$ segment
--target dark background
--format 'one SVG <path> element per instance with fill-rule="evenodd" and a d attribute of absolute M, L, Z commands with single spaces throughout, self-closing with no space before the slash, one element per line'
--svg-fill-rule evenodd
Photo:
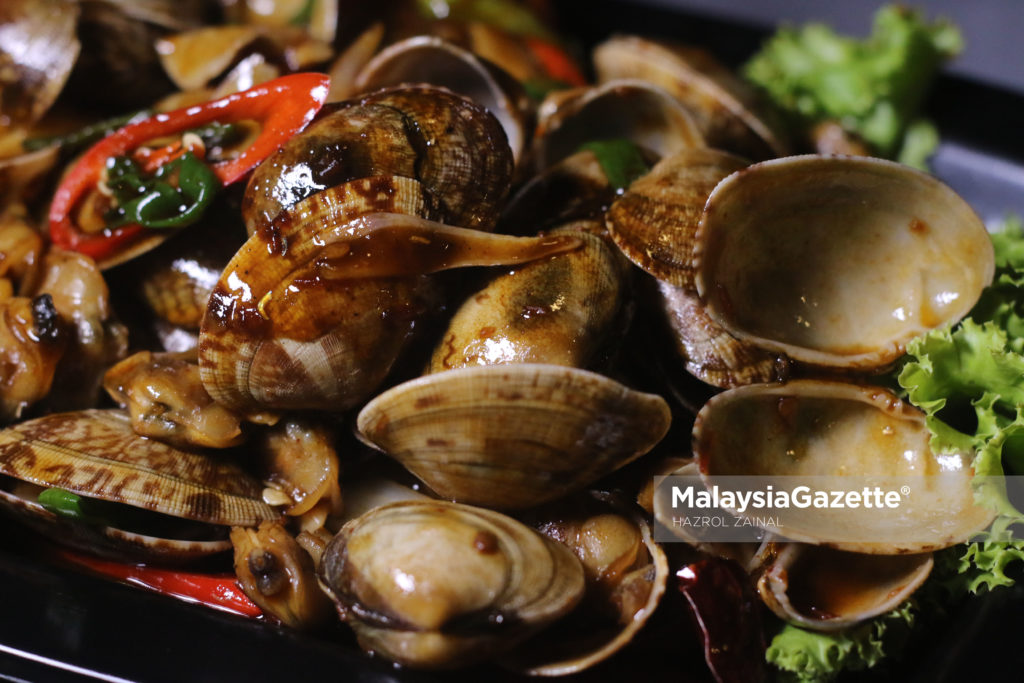
<path fill-rule="evenodd" d="M 387 663 L 362 656 L 342 627 L 331 633 L 309 636 L 214 612 L 74 572 L 28 554 L 25 534 L 0 524 L 0 679 L 48 681 L 112 680 L 179 681 L 434 681 L 505 680 L 500 671 L 474 672 L 455 676 L 396 671 Z M 1024 3 L 1013 0 L 944 0 L 919 3 L 930 15 L 947 14 L 963 28 L 968 44 L 965 55 L 952 65 L 927 105 L 945 140 L 933 163 L 936 173 L 964 195 L 985 219 L 995 219 L 1009 210 L 1024 211 L 1024 137 L 1018 134 L 1024 98 L 1011 91 L 1024 92 L 1024 62 L 1016 49 L 1024 23 Z M 694 0 L 557 1 L 565 31 L 591 43 L 613 32 L 639 32 L 700 44 L 736 66 L 756 49 L 766 30 L 784 20 L 826 19 L 845 32 L 864 35 L 879 1 Z M 1019 587 L 975 600 L 926 633 L 895 669 L 870 676 L 870 680 L 918 681 L 1021 680 L 1024 675 L 1024 591 Z M 619 666 L 596 673 L 590 680 L 621 681 L 702 680 L 701 665 L 689 656 L 692 645 L 681 632 L 679 645 L 633 656 Z"/>

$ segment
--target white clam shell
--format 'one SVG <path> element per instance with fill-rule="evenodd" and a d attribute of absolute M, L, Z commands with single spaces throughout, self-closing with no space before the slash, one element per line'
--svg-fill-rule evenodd
<path fill-rule="evenodd" d="M 697 235 L 695 251 L 696 287 L 712 318 L 733 335 L 805 363 L 842 368 L 876 368 L 896 360 L 912 338 L 944 324 L 956 322 L 970 310 L 994 275 L 994 251 L 983 223 L 964 200 L 934 177 L 899 164 L 879 159 L 807 155 L 762 162 L 728 176 L 710 194 Z"/>

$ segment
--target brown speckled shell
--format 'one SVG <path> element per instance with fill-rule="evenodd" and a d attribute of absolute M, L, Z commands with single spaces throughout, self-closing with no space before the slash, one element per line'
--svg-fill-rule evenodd
<path fill-rule="evenodd" d="M 81 495 L 130 505 L 177 517 L 222 525 L 254 525 L 262 520 L 278 518 L 278 514 L 261 500 L 262 485 L 231 462 L 221 459 L 185 451 L 134 434 L 127 414 L 116 410 L 88 410 L 74 413 L 55 414 L 21 423 L 0 432 L 0 473 L 46 487 L 59 487 Z"/>
<path fill-rule="evenodd" d="M 521 509 L 556 499 L 581 488 L 651 450 L 667 432 L 671 417 L 667 403 L 659 396 L 636 392 L 609 378 L 582 370 L 538 363 L 464 368 L 419 378 L 390 389 L 371 401 L 358 415 L 358 429 L 364 438 L 396 459 L 444 498 L 500 509 Z"/>
<path fill-rule="evenodd" d="M 365 96 L 363 103 L 392 107 L 403 114 L 419 137 L 413 139 L 417 155 L 416 176 L 442 208 L 444 222 L 461 227 L 488 230 L 492 228 L 508 191 L 513 167 L 513 160 L 506 136 L 500 124 L 488 111 L 465 98 L 445 89 L 427 86 L 415 86 L 387 89 Z"/>
<path fill-rule="evenodd" d="M 437 285 L 425 275 L 452 267 L 519 263 L 577 247 L 575 238 L 515 238 L 442 225 L 409 214 L 375 211 L 352 219 L 344 185 L 314 194 L 280 215 L 269 228 L 255 233 L 232 259 L 213 292 L 201 331 L 198 350 L 202 384 L 219 403 L 241 410 L 276 409 L 344 410 L 361 402 L 383 380 L 412 334 L 418 319 L 438 304 Z M 380 192 L 374 192 L 370 201 L 413 203 L 421 184 L 405 178 L 378 178 Z"/>
<path fill-rule="evenodd" d="M 694 291 L 693 251 L 696 234 L 707 198 L 722 179 L 747 165 L 746 160 L 708 147 L 683 150 L 659 162 L 645 175 L 633 182 L 623 196 L 612 204 L 606 215 L 606 225 L 612 238 L 626 256 L 637 265 L 658 279 Z"/>
<path fill-rule="evenodd" d="M 702 381 L 722 389 L 754 383 L 780 381 L 788 374 L 788 364 L 784 356 L 773 354 L 734 337 L 711 319 L 695 294 L 659 281 L 658 286 L 662 310 L 675 337 L 675 345 L 689 372 Z"/>
<path fill-rule="evenodd" d="M 392 44 L 380 52 L 363 67 L 355 82 L 355 91 L 362 92 L 409 83 L 421 83 L 444 87 L 469 98 L 492 113 L 497 118 L 505 132 L 515 161 L 519 160 L 532 133 L 535 115 L 535 106 L 519 82 L 500 68 L 466 49 L 435 36 L 420 35 Z"/>
<path fill-rule="evenodd" d="M 342 102 L 262 163 L 254 172 L 248 184 L 241 210 L 250 233 L 270 224 L 281 211 L 326 188 L 369 176 L 399 176 L 419 180 L 443 211 L 442 218 L 449 224 L 482 229 L 492 228 L 500 204 L 508 190 L 512 169 L 512 155 L 500 124 L 487 111 L 460 96 L 442 88 L 421 86 L 381 90 L 358 101 Z"/>

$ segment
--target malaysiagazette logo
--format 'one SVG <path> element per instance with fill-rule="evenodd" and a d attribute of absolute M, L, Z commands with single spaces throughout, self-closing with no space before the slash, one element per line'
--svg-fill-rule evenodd
<path fill-rule="evenodd" d="M 791 490 L 783 489 L 777 490 L 770 484 L 759 490 L 730 490 L 714 485 L 709 489 L 687 485 L 671 487 L 671 505 L 673 509 L 706 510 L 725 509 L 737 514 L 745 514 L 749 511 L 764 511 L 776 509 L 852 509 L 861 508 L 870 509 L 899 509 L 905 495 L 910 491 L 885 490 L 878 486 L 870 487 L 866 486 L 859 490 L 817 490 L 805 485 L 798 485 Z"/>

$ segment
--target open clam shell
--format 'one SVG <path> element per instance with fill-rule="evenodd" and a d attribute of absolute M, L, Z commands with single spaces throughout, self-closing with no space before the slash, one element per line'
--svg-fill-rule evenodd
<path fill-rule="evenodd" d="M 353 86 L 358 93 L 401 84 L 424 83 L 444 87 L 469 98 L 492 113 L 504 129 L 514 160 L 518 163 L 532 132 L 534 106 L 523 88 L 516 80 L 496 66 L 465 49 L 434 36 L 416 36 L 391 45 L 380 52 L 364 66 Z"/>
<path fill-rule="evenodd" d="M 758 579 L 757 588 L 763 600 L 780 618 L 805 628 L 823 631 L 838 630 L 893 610 L 911 596 L 929 576 L 934 563 L 931 553 L 903 555 L 869 555 L 840 551 L 829 548 L 785 543 Z"/>
<path fill-rule="evenodd" d="M 585 87 L 551 93 L 538 110 L 538 126 L 533 148 L 534 162 L 540 171 L 577 152 L 581 145 L 596 140 L 623 138 L 660 157 L 668 156 L 684 148 L 704 146 L 704 140 L 686 108 L 667 92 L 656 86 L 638 80 L 615 80 L 593 87 Z"/>
<path fill-rule="evenodd" d="M 658 42 L 634 36 L 616 36 L 597 46 L 593 52 L 594 65 L 600 83 L 621 79 L 637 79 L 660 86 L 684 103 L 710 146 L 729 150 L 757 160 L 786 154 L 787 144 L 768 111 L 761 106 L 754 90 L 719 63 L 708 53 L 695 48 Z"/>
<path fill-rule="evenodd" d="M 375 509 L 346 524 L 325 549 L 319 568 L 320 583 L 337 604 L 339 614 L 355 631 L 362 647 L 408 666 L 431 668 L 463 666 L 508 649 L 532 633 L 573 609 L 584 593 L 584 571 L 571 550 L 500 513 L 446 502 L 398 502 Z"/>
<path fill-rule="evenodd" d="M 255 526 L 259 521 L 277 519 L 278 513 L 260 500 L 262 484 L 229 461 L 182 450 L 134 434 L 127 414 L 114 410 L 91 410 L 72 413 L 56 414 L 24 422 L 0 432 L 0 474 L 44 488 L 57 487 L 82 496 L 131 506 L 175 518 L 223 526 Z M 33 500 L 16 496 L 17 484 L 2 497 L 15 514 L 56 539 L 97 553 L 176 562 L 230 548 L 228 540 L 206 542 L 169 538 L 110 527 L 71 524 L 57 518 Z"/>
<path fill-rule="evenodd" d="M 994 272 L 993 248 L 983 223 L 964 200 L 934 177 L 903 165 L 878 159 L 808 155 L 763 162 L 728 176 L 710 194 L 699 229 L 695 251 L 696 287 L 712 318 L 735 336 L 805 363 L 844 368 L 876 368 L 898 359 L 909 340 L 936 327 L 959 320 L 971 309 Z"/>
<path fill-rule="evenodd" d="M 994 513 L 975 504 L 970 465 L 972 454 L 932 452 L 924 414 L 882 388 L 827 381 L 801 380 L 782 384 L 756 384 L 728 390 L 710 399 L 698 415 L 693 430 L 694 450 L 706 487 L 732 488 L 722 477 L 785 477 L 816 490 L 820 481 L 831 490 L 908 487 L 897 505 L 846 505 L 774 507 L 770 511 L 778 529 L 789 539 L 824 545 L 854 552 L 886 554 L 927 552 L 965 541 L 991 523 Z M 780 479 L 771 480 L 779 489 Z"/>
<path fill-rule="evenodd" d="M 667 432 L 671 418 L 668 406 L 661 397 L 634 391 L 608 378 L 580 369 L 538 364 L 469 367 L 431 375 L 396 386 L 369 402 L 358 415 L 358 430 L 365 440 L 389 454 L 444 498 L 501 509 L 524 508 L 555 499 L 581 488 L 649 451 Z"/>

